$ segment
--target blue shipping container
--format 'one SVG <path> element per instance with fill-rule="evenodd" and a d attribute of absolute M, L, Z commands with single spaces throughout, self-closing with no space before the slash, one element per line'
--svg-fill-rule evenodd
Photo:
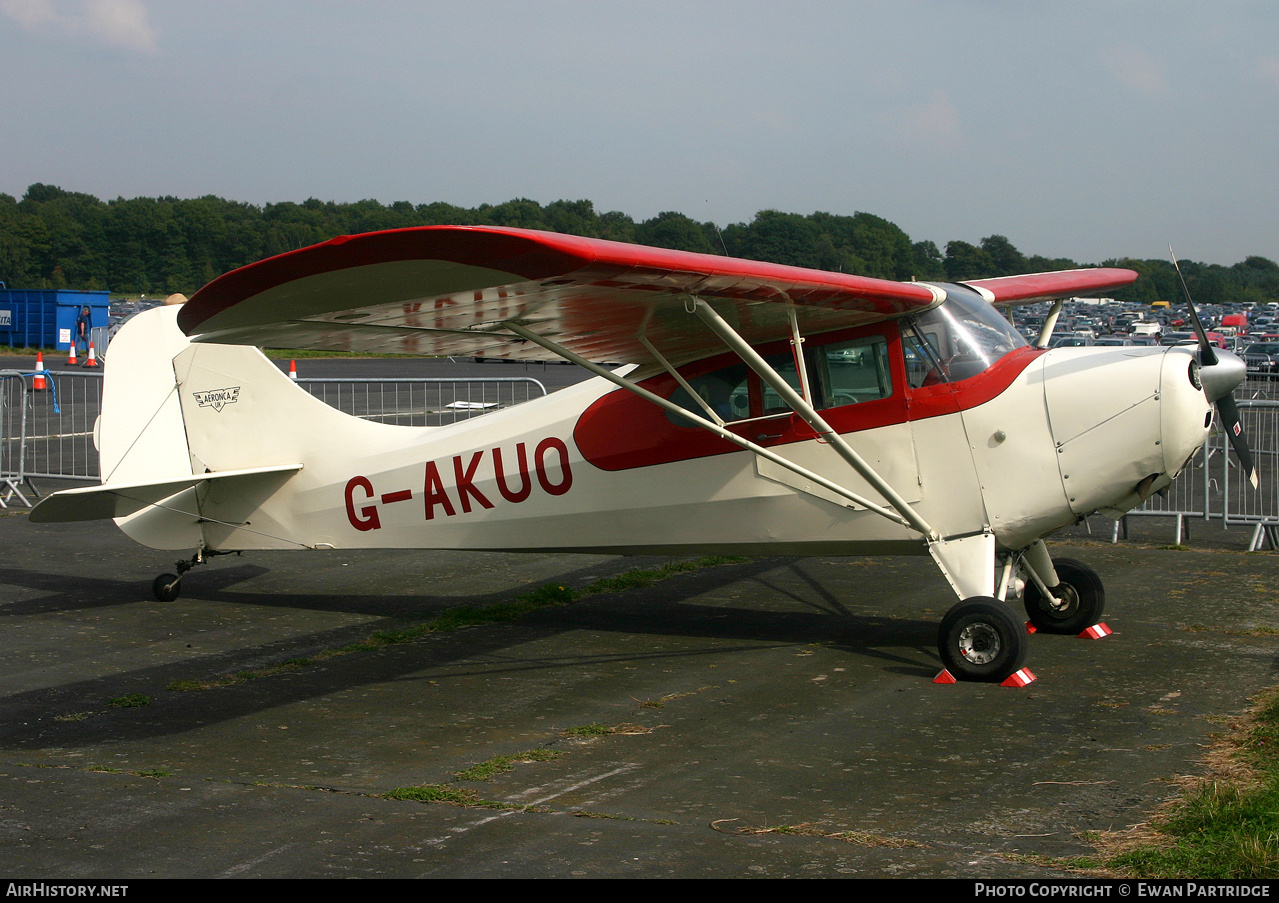
<path fill-rule="evenodd" d="M 0 344 L 24 348 L 35 347 L 69 349 L 77 316 L 81 308 L 86 306 L 90 308 L 92 327 L 107 327 L 109 320 L 109 291 L 36 290 L 4 289 L 0 291 Z"/>

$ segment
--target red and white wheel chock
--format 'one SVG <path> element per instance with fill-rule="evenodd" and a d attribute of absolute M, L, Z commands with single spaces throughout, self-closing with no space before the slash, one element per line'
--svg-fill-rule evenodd
<path fill-rule="evenodd" d="M 1022 668 L 1001 682 L 999 686 L 1021 688 L 1038 679 L 1028 668 Z M 936 684 L 954 684 L 958 682 L 948 669 L 944 669 L 931 681 Z"/>

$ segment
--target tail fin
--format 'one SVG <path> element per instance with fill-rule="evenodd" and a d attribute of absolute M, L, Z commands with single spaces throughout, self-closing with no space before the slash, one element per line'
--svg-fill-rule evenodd
<path fill-rule="evenodd" d="M 305 450 L 278 440 L 282 409 L 294 417 L 312 415 L 308 426 L 326 432 L 314 419 L 353 420 L 312 398 L 288 379 L 255 347 L 192 344 L 176 325 L 177 307 L 164 307 L 140 314 L 123 327 L 113 340 L 105 377 L 101 413 L 96 432 L 103 486 L 57 492 L 32 510 L 34 522 L 72 521 L 111 517 L 133 540 L 156 549 L 223 548 L 295 548 L 307 546 L 289 525 L 260 508 L 303 468 L 299 456 Z"/>
<path fill-rule="evenodd" d="M 176 325 L 177 306 L 147 311 L 130 320 L 113 339 L 111 361 L 106 369 L 100 417 L 95 431 L 103 485 L 55 492 L 34 508 L 29 519 L 41 523 L 113 518 L 125 533 L 140 543 L 159 549 L 212 548 L 210 530 L 245 527 L 245 517 L 302 468 L 300 463 L 261 462 L 246 468 L 210 467 L 194 453 L 188 437 L 182 373 L 194 370 L 195 348 Z M 248 358 L 257 364 L 257 379 L 282 376 L 256 349 L 225 348 L 235 358 Z M 208 346 L 208 357 L 218 357 L 217 346 Z M 283 542 L 284 547 L 296 547 L 299 543 Z"/>
<path fill-rule="evenodd" d="M 176 306 L 147 311 L 130 320 L 112 341 L 106 369 L 102 412 L 96 432 L 103 476 L 102 486 L 56 493 L 36 507 L 31 516 L 37 523 L 111 517 L 133 540 L 156 549 L 251 550 L 331 547 L 350 540 L 350 523 L 340 495 L 357 465 L 378 456 L 389 461 L 418 461 L 425 428 L 375 423 L 342 413 L 309 395 L 254 347 L 191 342 L 178 328 Z"/>

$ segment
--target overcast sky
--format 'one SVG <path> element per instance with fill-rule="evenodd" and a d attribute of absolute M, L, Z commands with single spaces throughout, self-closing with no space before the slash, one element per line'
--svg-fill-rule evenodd
<path fill-rule="evenodd" d="M 586 2 L 582 0 L 218 0 L 0 0 L 0 191 L 20 198 L 30 183 L 43 182 L 101 197 L 213 195 L 258 204 L 290 200 L 449 202 L 466 207 L 518 198 L 592 200 L 597 211 L 619 210 L 639 221 L 669 209 L 721 224 L 749 221 L 759 209 L 874 213 L 937 245 L 1003 233 L 1023 252 L 1095 262 L 1114 257 L 1164 257 L 1171 242 L 1179 257 L 1231 265 L 1254 253 L 1279 261 L 1279 2 L 1108 0 L 1101 2 L 994 0 Z"/>

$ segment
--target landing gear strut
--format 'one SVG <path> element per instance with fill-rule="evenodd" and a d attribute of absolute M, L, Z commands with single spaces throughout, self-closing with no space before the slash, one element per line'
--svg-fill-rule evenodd
<path fill-rule="evenodd" d="M 180 596 L 180 581 L 187 571 L 198 565 L 207 563 L 207 559 L 212 556 L 228 554 L 239 554 L 239 552 L 219 551 L 211 551 L 200 549 L 189 560 L 181 559 L 175 562 L 176 574 L 168 573 L 159 575 L 154 581 L 152 587 L 153 594 L 158 601 L 165 602 L 173 602 Z"/>

